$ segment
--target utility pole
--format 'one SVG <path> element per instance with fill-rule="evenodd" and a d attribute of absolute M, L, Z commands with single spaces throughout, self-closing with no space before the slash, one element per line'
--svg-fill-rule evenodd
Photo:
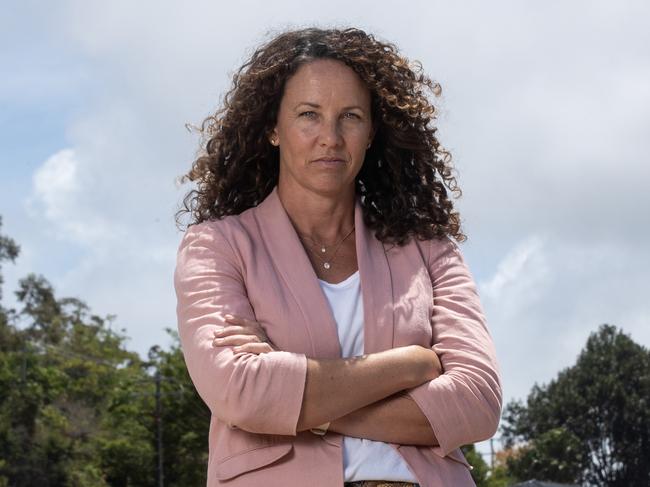
<path fill-rule="evenodd" d="M 164 487 L 163 457 L 162 423 L 161 387 L 161 380 L 160 373 L 157 369 L 155 376 L 155 380 L 156 390 L 155 394 L 156 410 L 157 438 L 157 452 L 158 456 L 157 463 L 157 467 L 158 487 Z"/>
<path fill-rule="evenodd" d="M 26 342 L 23 343 L 22 351 L 22 355 L 21 376 L 21 380 L 23 384 L 26 382 L 27 360 L 27 346 Z"/>
<path fill-rule="evenodd" d="M 493 438 L 490 438 L 490 452 L 491 463 L 490 467 L 493 472 L 494 470 L 494 465 L 495 455 L 493 443 Z"/>

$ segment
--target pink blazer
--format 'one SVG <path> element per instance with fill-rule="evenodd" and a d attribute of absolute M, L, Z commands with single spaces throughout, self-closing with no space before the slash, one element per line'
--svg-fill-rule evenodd
<path fill-rule="evenodd" d="M 307 256 L 278 197 L 276 188 L 263 202 L 239 215 L 190 226 L 180 243 L 174 279 L 177 298 L 178 327 L 186 364 L 194 385 L 212 413 L 209 436 L 208 486 L 329 487 L 343 485 L 342 436 L 331 432 L 321 437 L 308 432 L 295 432 L 306 380 L 306 358 L 336 358 L 341 356 L 335 321 Z M 501 410 L 501 388 L 493 344 L 487 328 L 475 284 L 456 244 L 449 239 L 412 242 L 403 247 L 385 245 L 378 241 L 364 224 L 359 201 L 355 209 L 356 245 L 364 311 L 365 353 L 413 344 L 434 347 L 444 367 L 443 376 L 407 391 L 427 417 L 439 441 L 440 447 L 392 445 L 403 457 L 422 486 L 473 486 L 469 466 L 458 447 L 491 437 L 497 429 Z M 212 348 L 212 332 L 223 324 L 222 316 L 228 313 L 258 320 L 281 351 L 264 354 L 233 353 L 230 347 Z"/>

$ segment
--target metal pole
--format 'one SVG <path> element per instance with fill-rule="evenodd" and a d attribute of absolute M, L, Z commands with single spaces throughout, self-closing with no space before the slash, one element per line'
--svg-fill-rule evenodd
<path fill-rule="evenodd" d="M 493 442 L 493 438 L 490 438 L 490 443 L 491 459 L 491 463 L 490 467 L 493 472 L 494 469 L 494 462 L 495 456 Z"/>
<path fill-rule="evenodd" d="M 161 379 L 159 371 L 156 371 L 155 377 L 156 391 L 155 397 L 156 399 L 156 412 L 157 434 L 157 452 L 158 456 L 157 461 L 157 467 L 158 487 L 164 487 L 163 457 L 162 427 L 162 416 L 161 393 Z"/>
<path fill-rule="evenodd" d="M 22 383 L 25 383 L 26 381 L 27 358 L 27 347 L 26 343 L 23 343 L 22 352 L 22 358 L 21 375 L 21 379 Z"/>

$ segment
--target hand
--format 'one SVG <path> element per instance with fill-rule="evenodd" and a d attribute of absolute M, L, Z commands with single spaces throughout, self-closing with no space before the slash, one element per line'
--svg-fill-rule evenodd
<path fill-rule="evenodd" d="M 219 330 L 214 332 L 212 347 L 233 346 L 233 351 L 237 353 L 241 352 L 257 354 L 266 353 L 277 350 L 266 334 L 261 325 L 256 321 L 232 316 L 228 314 L 224 316 L 225 320 L 229 325 L 224 327 Z"/>

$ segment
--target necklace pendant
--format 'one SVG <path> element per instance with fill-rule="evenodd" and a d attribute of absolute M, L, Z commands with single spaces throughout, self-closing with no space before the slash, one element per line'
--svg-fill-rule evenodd
<path fill-rule="evenodd" d="M 323 266 L 324 268 L 329 270 L 331 266 L 329 262 L 325 262 L 324 264 L 323 262 Z"/>
<path fill-rule="evenodd" d="M 321 252 L 324 253 L 326 252 L 326 248 L 325 247 L 321 247 Z"/>

